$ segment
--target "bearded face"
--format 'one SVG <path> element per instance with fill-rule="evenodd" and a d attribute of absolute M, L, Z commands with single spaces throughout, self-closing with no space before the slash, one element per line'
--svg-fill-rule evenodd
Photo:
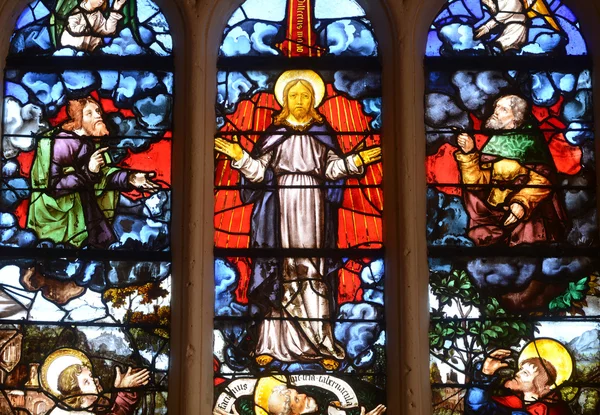
<path fill-rule="evenodd" d="M 82 128 L 86 136 L 95 136 L 93 137 L 105 136 L 109 134 L 108 130 L 102 118 L 102 112 L 100 108 L 97 104 L 93 103 L 87 103 L 83 109 L 82 114 Z"/>
<path fill-rule="evenodd" d="M 505 97 L 498 100 L 494 108 L 494 112 L 490 118 L 486 121 L 485 126 L 487 129 L 496 130 L 508 130 L 518 128 L 522 123 L 524 118 L 519 109 L 513 108 L 513 103 L 510 97 Z"/>
<path fill-rule="evenodd" d="M 312 104 L 312 94 L 310 90 L 300 83 L 298 83 L 290 88 L 288 94 L 287 98 L 287 102 L 289 109 L 291 113 L 298 121 L 302 121 L 306 116 L 309 112 Z"/>
<path fill-rule="evenodd" d="M 274 414 L 279 414 L 286 410 L 289 410 L 289 415 L 297 415 L 312 414 L 318 412 L 318 407 L 315 399 L 305 394 L 300 393 L 294 389 L 286 389 L 286 391 L 274 393 L 269 400 L 269 413 Z"/>
<path fill-rule="evenodd" d="M 515 375 L 513 379 L 508 380 L 504 385 L 507 388 L 516 392 L 529 393 L 539 393 L 538 389 L 535 383 L 536 378 L 539 376 L 538 368 L 534 365 L 529 363 L 525 363 L 521 368 Z"/>

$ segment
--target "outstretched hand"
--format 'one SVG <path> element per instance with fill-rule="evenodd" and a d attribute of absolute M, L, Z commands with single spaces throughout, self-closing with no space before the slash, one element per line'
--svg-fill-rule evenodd
<path fill-rule="evenodd" d="M 482 369 L 482 373 L 486 375 L 490 376 L 496 373 L 500 368 L 508 367 L 508 363 L 505 362 L 505 359 L 511 355 L 511 351 L 506 349 L 497 349 L 488 356 L 484 362 Z"/>
<path fill-rule="evenodd" d="M 227 156 L 235 161 L 240 161 L 243 157 L 243 148 L 239 145 L 237 136 L 233 136 L 233 140 L 231 141 L 221 138 L 215 138 L 215 150 Z"/>
<path fill-rule="evenodd" d="M 358 152 L 354 157 L 354 161 L 357 167 L 364 165 L 366 166 L 377 162 L 381 160 L 382 156 L 381 157 L 382 150 L 380 146 L 374 146 L 376 147 L 371 147 L 364 150 Z"/>
<path fill-rule="evenodd" d="M 505 207 L 505 210 L 510 210 L 510 213 L 508 217 L 504 223 L 504 226 L 508 226 L 513 224 L 520 220 L 524 217 L 525 213 L 525 210 L 521 204 L 517 203 L 512 203 L 509 207 Z"/>
<path fill-rule="evenodd" d="M 367 413 L 366 414 L 366 410 L 363 406 L 361 409 L 361 415 L 380 415 L 386 412 L 386 407 L 383 405 L 381 404 L 371 411 Z"/>
<path fill-rule="evenodd" d="M 131 172 L 128 177 L 128 182 L 135 188 L 142 191 L 147 191 L 151 193 L 154 193 L 161 189 L 161 186 L 152 181 L 151 178 L 156 177 L 154 172 L 145 173 L 147 172 Z"/>
<path fill-rule="evenodd" d="M 128 0 L 115 0 L 115 2 L 113 6 L 113 9 L 116 11 L 120 11 L 123 7 L 127 1 Z"/>
<path fill-rule="evenodd" d="M 114 384 L 115 389 L 123 389 L 140 387 L 148 384 L 150 376 L 150 372 L 146 369 L 134 369 L 129 366 L 126 373 L 122 373 L 120 368 L 117 365 L 116 370 L 116 374 Z"/>

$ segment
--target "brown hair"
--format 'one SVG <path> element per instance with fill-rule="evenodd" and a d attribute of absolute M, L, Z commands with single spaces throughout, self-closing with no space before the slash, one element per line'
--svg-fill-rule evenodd
<path fill-rule="evenodd" d="M 105 12 L 108 8 L 108 1 L 106 0 L 104 0 L 103 4 L 97 9 L 95 10 L 100 10 L 101 12 Z M 90 1 L 88 0 L 83 0 L 83 2 L 87 3 Z"/>
<path fill-rule="evenodd" d="M 521 127 L 527 119 L 529 105 L 527 101 L 521 97 L 517 95 L 508 95 L 498 98 L 494 103 L 494 109 L 499 101 L 505 99 L 509 99 L 511 108 L 515 122 L 517 128 Z"/>
<path fill-rule="evenodd" d="M 285 87 L 283 93 L 283 107 L 280 113 L 274 117 L 273 123 L 276 125 L 280 125 L 285 122 L 287 118 L 290 114 L 288 103 L 288 95 L 291 88 L 299 84 L 305 87 L 310 91 L 311 95 L 311 101 L 309 110 L 308 115 L 315 121 L 319 123 L 323 122 L 323 118 L 314 107 L 315 92 L 311 84 L 307 81 L 302 79 L 297 79 L 289 82 Z"/>
<path fill-rule="evenodd" d="M 82 128 L 83 110 L 87 104 L 95 104 L 102 111 L 101 105 L 94 99 L 90 97 L 80 99 L 70 100 L 67 105 L 67 114 L 70 120 L 63 124 L 62 129 L 68 131 L 74 131 Z"/>
<path fill-rule="evenodd" d="M 530 364 L 536 367 L 538 372 L 538 376 L 534 379 L 533 383 L 539 393 L 543 392 L 549 387 L 555 384 L 557 376 L 557 371 L 553 364 L 547 360 L 539 357 L 535 357 L 524 360 L 521 365 L 522 366 L 525 364 Z"/>
<path fill-rule="evenodd" d="M 79 364 L 75 364 L 68 367 L 60 373 L 57 384 L 57 388 L 61 395 L 61 401 L 70 407 L 75 408 L 81 408 L 83 399 L 82 392 L 79 386 L 77 376 L 81 375 L 85 366 Z"/>

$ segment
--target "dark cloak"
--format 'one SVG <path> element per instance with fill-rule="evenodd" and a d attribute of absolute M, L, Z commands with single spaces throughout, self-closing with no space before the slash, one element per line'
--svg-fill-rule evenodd
<path fill-rule="evenodd" d="M 262 183 L 251 183 L 242 174 L 241 185 L 242 183 L 241 198 L 244 204 L 254 203 L 251 219 L 250 248 L 281 249 L 280 216 L 278 197 L 277 179 L 272 168 L 268 166 Z M 272 308 L 281 309 L 281 258 L 256 257 L 254 261 L 253 273 L 249 289 L 250 303 L 259 307 L 260 312 L 263 316 Z M 285 126 L 271 126 L 256 144 L 251 154 L 252 158 L 258 158 L 271 151 L 292 135 L 304 134 L 312 136 L 328 149 L 332 151 L 341 158 L 344 157 L 334 132 L 327 122 L 311 124 L 307 129 L 301 131 Z M 337 247 L 338 222 L 338 210 L 342 204 L 344 179 L 334 181 L 328 180 L 324 175 L 316 178 L 326 186 L 324 213 L 324 240 L 322 245 L 323 249 L 332 249 Z M 326 279 L 330 293 L 334 293 L 331 279 L 340 266 L 340 260 L 325 258 Z"/>

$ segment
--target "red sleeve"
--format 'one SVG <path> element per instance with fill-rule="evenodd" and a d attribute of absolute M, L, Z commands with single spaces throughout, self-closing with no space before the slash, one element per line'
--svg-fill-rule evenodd
<path fill-rule="evenodd" d="M 132 415 L 137 404 L 139 400 L 138 394 L 134 392 L 118 392 L 114 403 L 110 411 L 107 415 Z"/>

